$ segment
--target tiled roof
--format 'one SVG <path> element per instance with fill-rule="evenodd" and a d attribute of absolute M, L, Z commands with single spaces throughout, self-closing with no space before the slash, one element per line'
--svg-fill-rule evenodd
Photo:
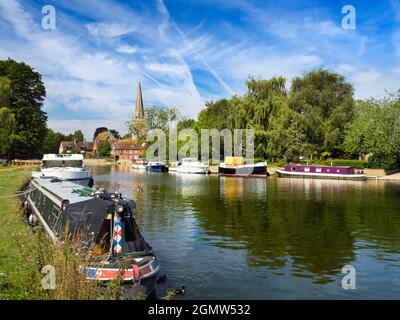
<path fill-rule="evenodd" d="M 117 139 L 108 131 L 104 131 L 104 132 L 99 133 L 96 138 L 95 140 L 96 142 L 99 141 L 106 140 L 108 136 L 109 138 L 110 139 L 108 140 L 113 141 Z"/>
<path fill-rule="evenodd" d="M 93 147 L 94 143 L 92 142 L 76 142 L 76 143 L 72 141 L 62 141 L 61 144 L 62 147 L 65 148 L 69 146 L 70 145 L 73 149 L 74 150 L 80 150 L 80 149 L 83 144 L 86 148 L 86 151 L 93 151 Z"/>
<path fill-rule="evenodd" d="M 112 146 L 117 150 L 138 150 L 143 149 L 143 148 L 142 144 L 135 142 L 137 141 L 126 139 L 122 140 L 114 141 L 112 144 Z"/>

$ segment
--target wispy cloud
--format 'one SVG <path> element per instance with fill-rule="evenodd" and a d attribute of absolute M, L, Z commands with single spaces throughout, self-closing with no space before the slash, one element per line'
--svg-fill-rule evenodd
<path fill-rule="evenodd" d="M 153 0 L 123 1 L 70 0 L 57 2 L 57 30 L 43 31 L 40 24 L 40 2 L 29 2 L 0 0 L 0 26 L 2 42 L 0 49 L 0 60 L 9 57 L 27 62 L 43 74 L 48 96 L 45 102 L 45 108 L 49 115 L 49 124 L 52 128 L 66 132 L 81 128 L 89 139 L 97 126 L 108 125 L 126 133 L 125 121 L 132 118 L 138 79 L 142 84 L 145 104 L 177 106 L 184 115 L 195 117 L 206 101 L 245 92 L 244 82 L 249 75 L 266 78 L 281 74 L 289 80 L 305 71 L 322 66 L 342 73 L 354 84 L 356 96 L 360 98 L 384 94 L 385 89 L 394 90 L 400 79 L 398 60 L 399 52 L 399 35 L 398 0 L 392 0 L 389 6 L 381 5 L 380 14 L 358 14 L 357 30 L 343 30 L 340 25 L 341 13 L 339 6 L 315 1 L 309 3 L 290 0 L 279 4 L 262 1 L 233 0 L 224 2 L 214 0 L 184 1 Z M 355 4 L 357 10 L 368 3 Z"/>

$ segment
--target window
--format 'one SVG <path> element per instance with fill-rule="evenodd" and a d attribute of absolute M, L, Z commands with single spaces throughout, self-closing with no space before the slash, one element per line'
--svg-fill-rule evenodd
<path fill-rule="evenodd" d="M 304 172 L 310 172 L 310 168 L 308 167 L 304 167 Z"/>
<path fill-rule="evenodd" d="M 322 169 L 320 168 L 316 168 L 316 172 L 319 173 L 323 172 L 322 171 Z"/>

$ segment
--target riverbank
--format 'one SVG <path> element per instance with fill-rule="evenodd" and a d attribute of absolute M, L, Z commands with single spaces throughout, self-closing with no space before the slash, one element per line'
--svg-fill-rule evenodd
<path fill-rule="evenodd" d="M 79 243 L 66 242 L 54 244 L 46 237 L 39 227 L 35 229 L 30 228 L 25 222 L 20 201 L 16 194 L 23 184 L 30 176 L 31 171 L 18 168 L 1 168 L 0 173 L 0 295 L 0 300 L 11 299 L 27 299 L 31 300 L 44 299 L 59 299 L 63 300 L 76 299 L 91 299 L 120 298 L 113 287 L 109 286 L 106 291 L 93 281 L 87 281 L 85 273 L 80 272 L 82 266 L 88 265 L 87 254 L 76 249 Z M 45 271 L 54 268 L 55 272 L 55 282 L 47 282 L 50 287 L 42 287 L 42 281 L 46 275 Z M 41 273 L 42 269 L 45 273 Z"/>

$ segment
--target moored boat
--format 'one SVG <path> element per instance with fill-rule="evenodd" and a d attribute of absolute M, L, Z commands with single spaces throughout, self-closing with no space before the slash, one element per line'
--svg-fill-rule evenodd
<path fill-rule="evenodd" d="M 168 167 L 164 162 L 158 161 L 149 161 L 146 166 L 145 169 L 146 171 L 151 172 L 168 172 Z"/>
<path fill-rule="evenodd" d="M 53 178 L 33 178 L 27 188 L 24 203 L 25 212 L 31 225 L 40 224 L 51 239 L 55 242 L 59 241 L 66 237 L 72 237 L 81 241 L 90 252 L 91 259 L 90 265 L 86 267 L 86 279 L 105 282 L 116 279 L 123 279 L 124 288 L 129 287 L 129 291 L 133 293 L 138 292 L 148 295 L 154 293 L 156 277 L 160 269 L 158 261 L 152 248 L 143 238 L 136 223 L 135 218 L 136 205 L 134 201 L 123 197 L 119 192 L 111 193 L 82 186 L 74 183 Z M 123 260 L 124 266 L 120 266 Z M 83 238 L 78 239 L 77 235 Z"/>
<path fill-rule="evenodd" d="M 132 167 L 134 170 L 142 171 L 146 170 L 146 165 L 142 164 L 133 164 Z"/>
<path fill-rule="evenodd" d="M 332 179 L 357 180 L 366 180 L 366 175 L 361 171 L 359 171 L 352 167 L 348 166 L 327 166 L 305 165 L 294 165 L 288 164 L 283 168 L 278 168 L 277 171 L 278 176 L 283 177 L 311 178 Z"/>
<path fill-rule="evenodd" d="M 269 176 L 266 163 L 262 162 L 257 163 L 253 164 L 244 164 L 244 161 L 242 157 L 226 157 L 225 162 L 219 165 L 218 171 L 220 175 L 243 176 L 254 176 L 265 177 Z"/>
<path fill-rule="evenodd" d="M 66 180 L 86 186 L 92 187 L 94 182 L 90 172 L 83 164 L 83 154 L 45 154 L 41 162 L 41 172 L 32 172 L 32 177 L 36 178 L 39 177 L 53 177 L 58 178 L 62 180 Z"/>
<path fill-rule="evenodd" d="M 209 166 L 205 164 L 202 163 L 196 159 L 192 158 L 183 158 L 182 160 L 178 162 L 178 164 L 175 170 L 179 173 L 200 174 L 205 174 L 209 172 Z"/>

